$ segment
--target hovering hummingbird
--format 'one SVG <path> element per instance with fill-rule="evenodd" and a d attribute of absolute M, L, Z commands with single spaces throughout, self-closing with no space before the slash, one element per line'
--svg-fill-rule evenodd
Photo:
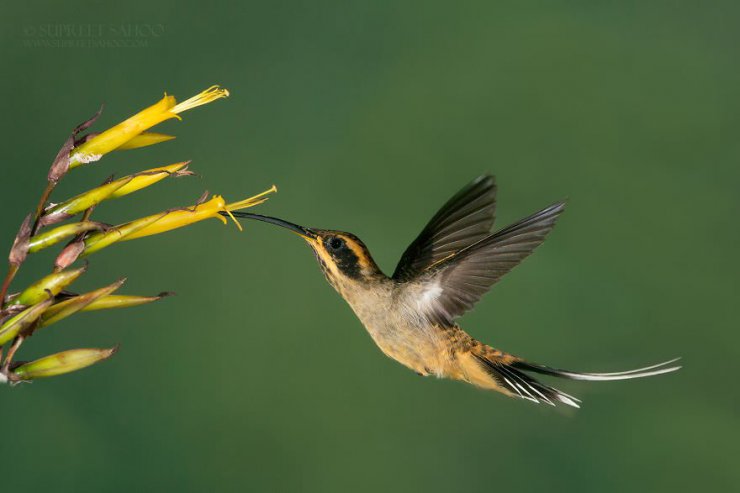
<path fill-rule="evenodd" d="M 436 214 L 406 250 L 390 278 L 382 272 L 361 240 L 351 233 L 303 227 L 277 218 L 244 212 L 233 212 L 234 216 L 262 221 L 285 227 L 303 237 L 311 247 L 327 280 L 348 303 L 383 353 L 419 374 L 458 380 L 537 403 L 543 402 L 552 405 L 558 402 L 578 408 L 580 400 L 533 378 L 529 372 L 576 380 L 599 381 L 623 380 L 657 375 L 678 370 L 679 366 L 668 366 L 677 359 L 638 369 L 612 373 L 584 373 L 557 369 L 534 363 L 484 344 L 473 338 L 457 324 L 456 319 L 472 308 L 485 292 L 543 242 L 565 207 L 564 201 L 556 203 L 492 234 L 496 204 L 496 186 L 493 176 L 485 175 L 474 180 L 452 197 Z"/>

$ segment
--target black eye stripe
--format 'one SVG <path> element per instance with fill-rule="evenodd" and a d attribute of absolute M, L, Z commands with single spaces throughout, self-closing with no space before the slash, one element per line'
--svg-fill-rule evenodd
<path fill-rule="evenodd" d="M 331 256 L 336 267 L 346 276 L 352 278 L 356 278 L 360 276 L 360 270 L 359 259 L 353 250 L 349 247 L 344 238 L 337 236 L 327 236 L 323 242 L 326 250 Z"/>

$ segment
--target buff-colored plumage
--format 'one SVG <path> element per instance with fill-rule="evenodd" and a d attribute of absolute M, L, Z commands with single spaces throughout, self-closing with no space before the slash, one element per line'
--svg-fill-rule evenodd
<path fill-rule="evenodd" d="M 420 375 L 460 380 L 476 386 L 536 402 L 562 403 L 578 408 L 578 399 L 534 379 L 528 372 L 540 373 L 563 378 L 597 381 L 631 379 L 671 372 L 680 368 L 669 366 L 674 360 L 641 369 L 615 373 L 583 373 L 560 370 L 528 362 L 523 359 L 493 348 L 474 339 L 457 324 L 457 318 L 473 307 L 478 300 L 496 282 L 542 243 L 564 209 L 565 203 L 557 203 L 492 234 L 497 190 L 492 176 L 482 176 L 465 187 L 444 205 L 404 253 L 393 275 L 388 277 L 378 268 L 366 246 L 355 236 L 346 232 L 305 228 L 279 219 L 247 213 L 237 213 L 237 217 L 252 218 L 280 225 L 300 234 L 312 248 L 327 280 L 347 302 L 382 352 Z"/>

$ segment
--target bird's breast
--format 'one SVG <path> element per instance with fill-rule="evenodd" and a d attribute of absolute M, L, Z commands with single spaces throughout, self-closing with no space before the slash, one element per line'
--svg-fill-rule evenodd
<path fill-rule="evenodd" d="M 355 313 L 379 348 L 388 356 L 422 375 L 432 374 L 443 375 L 448 353 L 443 331 L 419 315 L 417 310 L 405 303 L 403 296 L 399 296 L 390 289 L 361 293 L 357 293 L 347 300 Z"/>

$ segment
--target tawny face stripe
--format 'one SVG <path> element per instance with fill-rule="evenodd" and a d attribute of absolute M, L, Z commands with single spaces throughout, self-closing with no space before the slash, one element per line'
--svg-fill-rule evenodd
<path fill-rule="evenodd" d="M 307 242 L 311 245 L 319 261 L 323 266 L 324 273 L 329 281 L 335 284 L 336 278 L 344 278 L 358 280 L 376 275 L 378 269 L 366 248 L 357 238 L 350 234 L 336 231 L 319 231 L 317 239 L 306 238 Z"/>
<path fill-rule="evenodd" d="M 344 239 L 350 250 L 354 253 L 360 268 L 364 273 L 368 273 L 374 266 L 374 263 L 371 259 L 369 253 L 364 245 L 359 244 L 356 240 L 345 235 L 337 235 Z"/>

